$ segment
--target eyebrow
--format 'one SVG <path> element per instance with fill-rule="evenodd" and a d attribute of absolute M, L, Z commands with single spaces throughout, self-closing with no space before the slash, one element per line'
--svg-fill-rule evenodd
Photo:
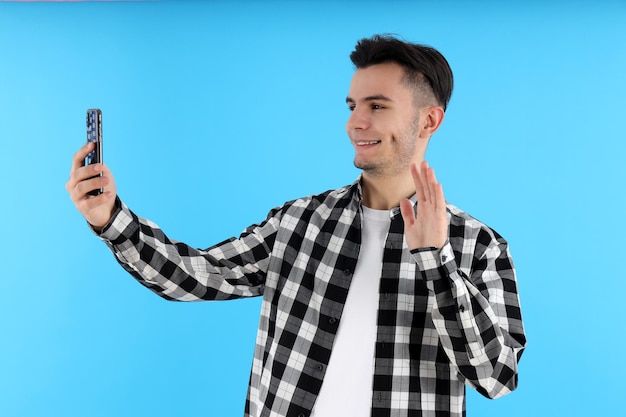
<path fill-rule="evenodd" d="M 383 101 L 392 102 L 394 101 L 390 98 L 384 95 L 380 94 L 376 95 L 374 95 L 366 97 L 361 101 L 367 102 L 372 101 Z M 356 101 L 352 98 L 348 96 L 345 101 L 349 104 L 356 103 Z"/>

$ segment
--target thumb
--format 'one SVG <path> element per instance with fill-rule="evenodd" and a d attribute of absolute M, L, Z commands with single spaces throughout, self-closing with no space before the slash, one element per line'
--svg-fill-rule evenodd
<path fill-rule="evenodd" d="M 415 215 L 413 207 L 409 199 L 404 199 L 400 201 L 400 208 L 402 216 L 404 220 L 405 226 L 411 226 L 415 221 Z"/>

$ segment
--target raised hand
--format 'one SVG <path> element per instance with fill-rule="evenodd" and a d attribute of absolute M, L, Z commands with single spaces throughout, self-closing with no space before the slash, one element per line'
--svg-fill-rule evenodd
<path fill-rule="evenodd" d="M 443 248 L 448 236 L 448 223 L 446 211 L 446 205 L 441 184 L 437 182 L 433 168 L 429 168 L 427 161 L 423 161 L 418 169 L 416 165 L 412 163 L 411 172 L 415 184 L 417 203 L 417 217 L 410 201 L 406 198 L 399 203 L 404 221 L 405 236 L 410 250 L 427 247 Z"/>
<path fill-rule="evenodd" d="M 66 189 L 70 195 L 71 199 L 79 211 L 92 226 L 97 229 L 101 229 L 108 224 L 113 214 L 115 205 L 116 189 L 115 182 L 109 169 L 103 164 L 96 164 L 87 166 L 83 166 L 83 162 L 86 156 L 93 150 L 94 143 L 88 143 L 74 154 L 70 176 L 70 178 L 66 184 Z M 89 191 L 100 188 L 104 188 L 104 193 L 97 196 L 88 195 Z M 94 177 L 102 172 L 103 176 Z"/>

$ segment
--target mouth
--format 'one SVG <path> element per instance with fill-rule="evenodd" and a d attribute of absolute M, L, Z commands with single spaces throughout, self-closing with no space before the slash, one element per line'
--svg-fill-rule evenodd
<path fill-rule="evenodd" d="M 380 143 L 382 141 L 378 140 L 373 140 L 375 141 L 355 141 L 354 143 L 358 146 L 367 146 L 376 145 Z"/>

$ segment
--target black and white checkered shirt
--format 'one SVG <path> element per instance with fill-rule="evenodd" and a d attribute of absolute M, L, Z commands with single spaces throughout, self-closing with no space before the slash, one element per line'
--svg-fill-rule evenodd
<path fill-rule="evenodd" d="M 359 254 L 361 235 L 361 189 L 358 181 L 349 186 L 293 201 L 271 211 L 266 220 L 245 230 L 241 235 L 204 250 L 199 250 L 169 239 L 154 223 L 138 217 L 119 201 L 119 210 L 100 236 L 112 250 L 123 267 L 144 285 L 165 299 L 183 301 L 234 299 L 239 297 L 264 296 L 245 411 L 246 416 L 283 417 L 309 416 L 319 393 Z M 429 248 L 409 251 L 403 236 L 403 220 L 398 208 L 393 210 L 381 266 L 371 416 L 465 416 L 465 383 L 492 399 L 514 390 L 517 384 L 517 364 L 526 343 L 521 316 L 515 273 L 506 242 L 497 233 L 452 205 L 448 205 L 449 240 L 441 250 Z"/>

